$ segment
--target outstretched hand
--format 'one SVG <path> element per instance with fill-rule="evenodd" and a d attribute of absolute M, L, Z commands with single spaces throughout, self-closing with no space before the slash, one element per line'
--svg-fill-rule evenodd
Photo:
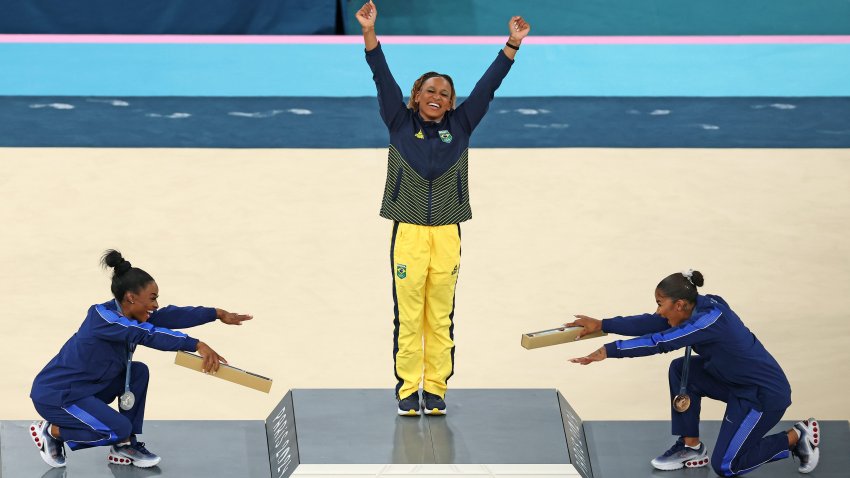
<path fill-rule="evenodd" d="M 229 325 L 242 325 L 243 321 L 250 320 L 254 317 L 251 315 L 234 313 L 221 309 L 216 309 L 216 318 L 222 322 Z"/>
<path fill-rule="evenodd" d="M 579 357 L 568 360 L 573 363 L 577 363 L 583 365 L 587 365 L 594 362 L 601 361 L 607 358 L 607 352 L 605 347 L 601 347 L 592 353 L 584 357 Z"/>
<path fill-rule="evenodd" d="M 362 28 L 374 28 L 377 15 L 377 8 L 371 0 L 369 2 L 364 4 L 356 13 L 355 15 Z"/>
<path fill-rule="evenodd" d="M 576 319 L 574 321 L 564 324 L 567 327 L 583 327 L 583 330 L 579 331 L 577 340 L 586 335 L 600 331 L 602 322 L 600 320 L 583 315 L 575 315 Z"/>
<path fill-rule="evenodd" d="M 530 32 L 530 24 L 525 21 L 522 16 L 513 16 L 508 23 L 510 39 L 512 43 L 518 46 L 522 41 Z"/>

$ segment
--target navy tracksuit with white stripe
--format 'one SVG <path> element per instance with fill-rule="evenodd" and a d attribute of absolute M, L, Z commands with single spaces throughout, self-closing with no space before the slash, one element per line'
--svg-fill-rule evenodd
<path fill-rule="evenodd" d="M 130 390 L 135 394 L 135 406 L 127 411 L 117 411 L 108 405 L 124 392 L 128 357 L 131 348 L 140 345 L 167 351 L 196 351 L 198 340 L 171 329 L 192 327 L 216 320 L 215 308 L 167 306 L 152 313 L 147 322 L 142 323 L 124 316 L 118 303 L 113 300 L 102 304 L 91 306 L 80 328 L 35 378 L 30 396 L 38 413 L 45 419 L 60 428 L 62 437 L 72 450 L 112 444 L 142 431 L 146 395 L 149 376 L 147 366 L 140 362 L 133 362 L 131 368 Z"/>
<path fill-rule="evenodd" d="M 687 392 L 691 398 L 690 408 L 683 414 L 672 410 L 672 434 L 678 436 L 699 437 L 701 398 L 707 397 L 727 403 L 727 408 L 711 460 L 713 468 L 719 475 L 732 476 L 744 474 L 765 463 L 790 456 L 786 432 L 765 436 L 780 420 L 791 401 L 790 384 L 778 363 L 721 297 L 712 295 L 699 295 L 691 319 L 672 329 L 665 318 L 655 314 L 611 318 L 602 321 L 602 331 L 637 338 L 616 341 L 605 345 L 607 356 L 614 358 L 637 357 L 668 352 L 688 346 L 697 354 L 691 357 Z M 669 379 L 671 398 L 679 392 L 683 357 L 671 362 Z"/>

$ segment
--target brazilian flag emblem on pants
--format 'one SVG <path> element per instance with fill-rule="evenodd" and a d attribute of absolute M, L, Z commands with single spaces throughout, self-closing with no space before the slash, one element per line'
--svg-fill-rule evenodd
<path fill-rule="evenodd" d="M 396 274 L 399 279 L 405 279 L 406 277 L 406 265 L 402 264 L 397 264 L 396 267 Z"/>

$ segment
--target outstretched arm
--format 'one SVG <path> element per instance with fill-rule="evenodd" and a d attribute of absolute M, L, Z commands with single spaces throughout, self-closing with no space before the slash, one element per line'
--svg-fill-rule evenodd
<path fill-rule="evenodd" d="M 580 326 L 586 329 L 578 336 L 580 337 L 600 330 L 607 333 L 636 337 L 651 333 L 664 331 L 670 327 L 666 319 L 656 314 L 644 314 L 640 315 L 623 317 L 621 316 L 600 320 L 583 315 L 576 315 L 576 320 L 563 325 L 569 327 Z"/>
<path fill-rule="evenodd" d="M 370 51 L 377 47 L 378 43 L 375 31 L 375 23 L 377 16 L 377 8 L 371 0 L 362 6 L 355 15 L 357 20 L 361 25 L 366 51 Z"/>
<path fill-rule="evenodd" d="M 192 327 L 219 320 L 223 323 L 230 325 L 241 325 L 243 321 L 249 320 L 253 319 L 252 315 L 233 313 L 220 308 L 200 307 L 179 307 L 170 305 L 154 312 L 147 321 L 158 327 L 163 327 L 171 329 L 180 329 Z"/>

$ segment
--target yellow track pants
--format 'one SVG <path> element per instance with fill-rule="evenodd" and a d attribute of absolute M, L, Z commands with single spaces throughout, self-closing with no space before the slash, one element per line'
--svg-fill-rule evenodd
<path fill-rule="evenodd" d="M 461 249 L 460 225 L 428 226 L 394 222 L 391 246 L 391 258 L 393 278 L 394 318 L 394 366 L 397 380 L 396 397 L 402 399 L 417 391 L 424 377 L 424 390 L 444 398 L 448 380 L 453 373 L 454 358 L 453 325 L 455 289 L 459 270 Z"/>

